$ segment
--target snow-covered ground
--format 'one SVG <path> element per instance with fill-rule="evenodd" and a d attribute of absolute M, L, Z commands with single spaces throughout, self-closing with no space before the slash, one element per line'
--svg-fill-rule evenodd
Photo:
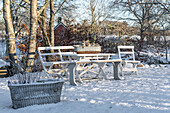
<path fill-rule="evenodd" d="M 84 82 L 76 86 L 70 86 L 68 82 L 65 83 L 63 89 L 61 98 L 61 102 L 54 104 L 36 105 L 18 109 L 12 109 L 11 106 L 10 92 L 7 86 L 7 82 L 8 78 L 0 78 L 0 113 L 170 113 L 170 65 L 162 65 L 157 67 L 153 65 L 149 66 L 147 65 L 143 68 L 139 68 L 139 75 L 126 75 L 123 79 L 118 81 L 114 80 L 108 80 L 92 81 Z M 105 70 L 107 74 L 111 78 L 111 73 L 112 68 L 108 66 Z"/>
<path fill-rule="evenodd" d="M 99 35 L 99 37 L 105 37 L 105 40 L 107 40 L 120 37 L 119 35 Z M 140 36 L 138 35 L 131 35 L 133 36 L 126 35 L 122 35 L 121 38 L 126 38 L 127 37 L 140 39 Z M 165 39 L 163 38 L 165 37 L 161 36 L 160 37 L 154 36 L 154 39 L 156 39 L 160 38 L 161 41 Z M 166 40 L 169 41 L 170 40 L 170 36 L 165 36 Z M 145 39 L 143 40 L 146 40 L 146 36 Z"/>

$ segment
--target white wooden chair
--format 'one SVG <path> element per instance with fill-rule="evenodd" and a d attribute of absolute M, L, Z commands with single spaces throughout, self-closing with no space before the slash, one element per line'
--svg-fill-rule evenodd
<path fill-rule="evenodd" d="M 141 61 L 136 61 L 135 58 L 134 50 L 134 46 L 118 46 L 118 52 L 119 58 L 123 60 L 121 66 L 121 72 L 123 76 L 125 74 L 123 73 L 129 71 L 132 72 L 136 72 L 137 76 L 138 75 L 137 66 L 140 62 Z"/>

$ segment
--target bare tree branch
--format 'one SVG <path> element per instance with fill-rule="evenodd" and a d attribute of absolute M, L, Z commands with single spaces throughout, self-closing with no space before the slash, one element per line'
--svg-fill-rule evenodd
<path fill-rule="evenodd" d="M 11 1 L 11 3 L 13 3 L 24 8 L 28 10 L 31 10 L 29 8 L 24 6 L 25 5 L 21 5 L 22 1 L 21 0 L 20 4 L 17 3 L 12 0 Z"/>
<path fill-rule="evenodd" d="M 43 10 L 49 6 L 49 5 L 48 1 L 44 6 L 42 6 L 40 10 L 39 10 L 37 15 L 39 18 L 40 14 L 44 11 Z"/>
<path fill-rule="evenodd" d="M 30 2 L 27 0 L 22 0 L 25 2 L 29 5 L 30 5 Z"/>
<path fill-rule="evenodd" d="M 54 16 L 57 12 L 58 14 L 58 12 L 66 1 L 67 0 L 64 0 L 57 10 L 54 14 Z"/>

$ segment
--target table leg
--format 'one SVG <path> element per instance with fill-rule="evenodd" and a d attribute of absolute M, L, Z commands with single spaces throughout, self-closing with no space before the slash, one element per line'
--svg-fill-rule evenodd
<path fill-rule="evenodd" d="M 71 85 L 72 85 L 76 86 L 77 84 L 75 81 L 75 73 L 76 63 L 70 63 L 69 66 L 70 80 L 69 78 L 70 84 Z"/>
<path fill-rule="evenodd" d="M 103 69 L 105 64 L 104 62 L 102 66 L 99 62 L 98 64 L 99 68 L 100 68 L 98 76 L 100 73 L 101 72 L 104 77 L 105 80 L 107 80 L 107 78 L 106 74 L 105 74 Z"/>
<path fill-rule="evenodd" d="M 95 78 L 99 78 L 100 73 L 101 73 L 103 68 L 105 67 L 106 63 L 102 63 L 100 67 L 100 65 L 101 64 L 97 63 L 100 69 L 98 73 L 95 77 Z M 101 68 L 102 68 L 102 69 L 101 70 Z"/>
<path fill-rule="evenodd" d="M 121 80 L 118 75 L 118 66 L 120 62 L 113 62 L 114 74 L 114 79 L 117 80 Z"/>

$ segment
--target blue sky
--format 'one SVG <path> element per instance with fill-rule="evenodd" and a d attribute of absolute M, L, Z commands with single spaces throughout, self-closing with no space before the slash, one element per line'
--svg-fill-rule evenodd
<path fill-rule="evenodd" d="M 3 6 L 3 0 L 0 0 L 0 10 Z"/>

